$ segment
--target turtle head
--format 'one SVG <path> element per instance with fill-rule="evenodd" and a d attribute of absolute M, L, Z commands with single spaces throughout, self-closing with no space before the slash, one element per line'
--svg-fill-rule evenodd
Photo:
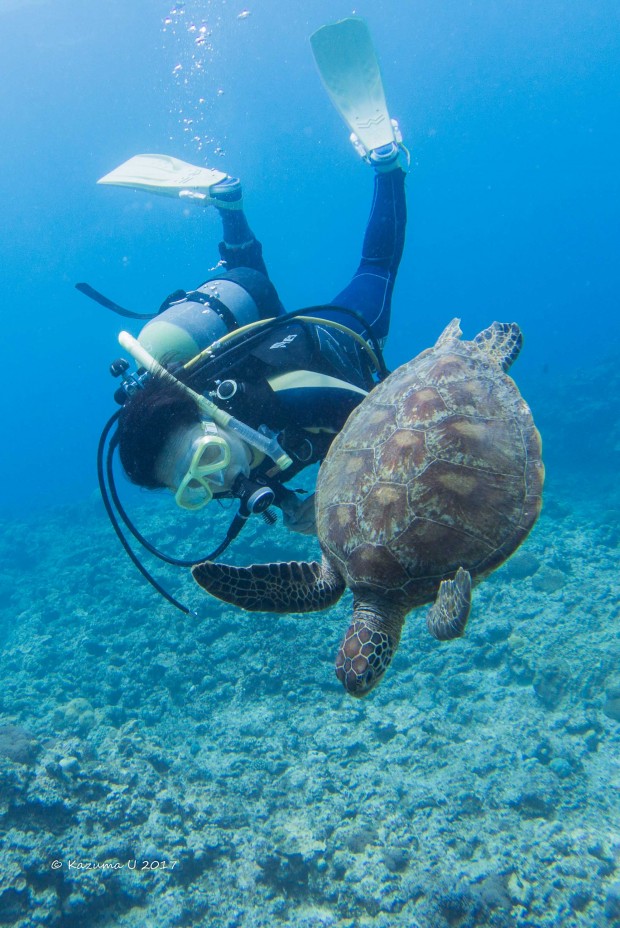
<path fill-rule="evenodd" d="M 383 630 L 373 629 L 365 620 L 357 620 L 355 618 L 347 630 L 336 657 L 335 667 L 337 676 L 349 694 L 356 697 L 363 697 L 373 689 L 381 680 L 390 663 L 398 645 L 398 640 Z"/>

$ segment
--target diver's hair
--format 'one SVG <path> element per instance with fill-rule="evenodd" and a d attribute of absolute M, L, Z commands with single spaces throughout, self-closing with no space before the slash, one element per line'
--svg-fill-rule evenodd
<path fill-rule="evenodd" d="M 202 421 L 198 404 L 179 386 L 157 377 L 152 377 L 126 402 L 121 411 L 118 423 L 119 455 L 123 468 L 131 482 L 148 489 L 157 489 L 165 486 L 155 475 L 154 470 L 156 462 L 173 432 L 185 426 L 189 427 Z"/>

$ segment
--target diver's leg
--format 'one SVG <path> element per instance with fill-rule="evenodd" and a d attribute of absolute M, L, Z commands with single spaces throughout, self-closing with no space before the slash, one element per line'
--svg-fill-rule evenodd
<path fill-rule="evenodd" d="M 331 305 L 344 307 L 358 312 L 372 328 L 375 336 L 380 342 L 384 341 L 388 333 L 393 289 L 404 246 L 407 214 L 405 192 L 405 173 L 399 166 L 386 169 L 377 168 L 371 211 L 364 239 L 360 264 L 348 286 L 331 301 Z M 347 321 L 343 313 L 341 321 L 352 328 L 359 328 L 349 316 Z"/>
<path fill-rule="evenodd" d="M 241 267 L 247 267 L 258 271 L 269 277 L 262 255 L 262 247 L 250 228 L 243 209 L 243 198 L 241 184 L 236 178 L 227 177 L 223 182 L 210 189 L 210 205 L 215 206 L 221 218 L 223 230 L 223 240 L 219 246 L 220 255 L 229 270 Z"/>

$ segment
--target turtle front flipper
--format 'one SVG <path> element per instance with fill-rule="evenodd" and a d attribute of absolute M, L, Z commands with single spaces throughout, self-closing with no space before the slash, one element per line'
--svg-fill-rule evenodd
<path fill-rule="evenodd" d="M 447 640 L 462 636 L 468 619 L 471 607 L 471 576 L 469 572 L 459 567 L 453 580 L 445 580 L 441 582 L 436 599 L 427 616 L 427 627 L 432 636 L 440 640 Z"/>
<path fill-rule="evenodd" d="M 249 611 L 262 611 L 276 613 L 310 612 L 323 610 L 339 600 L 345 590 L 345 583 L 325 558 L 322 563 L 314 562 L 285 562 L 254 565 L 247 567 L 238 567 L 207 561 L 196 564 L 190 569 L 196 582 L 211 595 Z"/>

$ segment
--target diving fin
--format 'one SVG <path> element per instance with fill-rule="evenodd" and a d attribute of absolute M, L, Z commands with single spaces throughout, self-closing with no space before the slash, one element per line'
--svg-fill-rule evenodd
<path fill-rule="evenodd" d="M 139 154 L 129 159 L 96 182 L 99 184 L 121 186 L 142 190 L 159 195 L 177 197 L 192 197 L 203 201 L 210 199 L 210 191 L 212 187 L 223 182 L 228 176 L 225 172 L 196 166 L 167 155 L 159 154 Z"/>
<path fill-rule="evenodd" d="M 323 26 L 310 36 L 310 40 L 313 53 L 323 84 L 332 102 L 356 138 L 351 140 L 358 143 L 366 154 L 381 147 L 402 141 L 400 134 L 390 118 L 386 102 L 379 65 L 368 27 L 365 21 L 359 18 L 348 18 L 341 21 Z"/>

